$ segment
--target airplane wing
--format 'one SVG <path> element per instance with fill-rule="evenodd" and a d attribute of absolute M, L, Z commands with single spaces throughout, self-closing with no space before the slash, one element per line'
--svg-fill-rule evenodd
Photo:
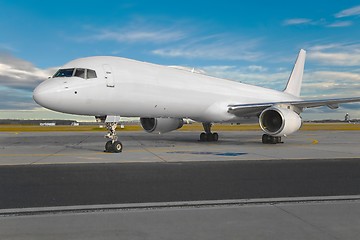
<path fill-rule="evenodd" d="M 290 105 L 298 107 L 302 110 L 306 108 L 312 108 L 316 107 L 327 106 L 332 109 L 335 109 L 339 107 L 339 104 L 345 103 L 360 102 L 360 97 L 356 97 L 354 98 L 345 98 L 333 99 L 311 100 L 290 101 L 280 102 L 276 102 L 248 104 L 238 104 L 228 105 L 228 112 L 240 117 L 258 116 L 265 109 L 275 105 Z"/>

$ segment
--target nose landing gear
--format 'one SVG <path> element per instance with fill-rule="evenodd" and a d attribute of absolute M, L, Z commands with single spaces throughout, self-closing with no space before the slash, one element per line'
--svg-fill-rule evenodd
<path fill-rule="evenodd" d="M 108 131 L 108 133 L 104 136 L 109 139 L 111 139 L 105 143 L 105 152 L 119 153 L 122 152 L 123 148 L 122 144 L 119 140 L 118 142 L 118 138 L 116 134 L 117 122 L 106 122 L 106 127 Z"/>

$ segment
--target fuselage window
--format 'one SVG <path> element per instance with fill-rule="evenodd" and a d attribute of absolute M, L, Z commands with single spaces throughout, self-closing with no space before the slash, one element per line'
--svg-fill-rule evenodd
<path fill-rule="evenodd" d="M 97 78 L 96 72 L 94 70 L 88 69 L 87 70 L 87 79 L 96 78 Z"/>
<path fill-rule="evenodd" d="M 74 68 L 70 68 L 72 69 L 60 69 L 55 73 L 53 77 L 55 78 L 58 77 L 71 77 L 73 76 Z"/>
<path fill-rule="evenodd" d="M 78 77 L 86 79 L 85 78 L 85 69 L 79 68 L 77 68 L 75 72 L 75 75 L 74 76 Z"/>

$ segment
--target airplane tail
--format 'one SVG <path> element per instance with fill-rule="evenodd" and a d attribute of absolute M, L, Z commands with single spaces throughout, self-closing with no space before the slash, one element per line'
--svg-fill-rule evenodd
<path fill-rule="evenodd" d="M 298 97 L 300 96 L 302 82 L 304 67 L 306 55 L 306 51 L 302 48 L 299 53 L 296 61 L 291 74 L 289 78 L 286 86 L 284 90 L 284 92 Z"/>

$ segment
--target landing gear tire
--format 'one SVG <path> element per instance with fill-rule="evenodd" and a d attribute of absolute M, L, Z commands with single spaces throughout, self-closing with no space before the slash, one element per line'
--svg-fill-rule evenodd
<path fill-rule="evenodd" d="M 218 133 L 216 133 L 216 132 L 212 134 L 212 141 L 218 141 L 219 136 Z"/>
<path fill-rule="evenodd" d="M 262 137 L 262 143 L 265 144 L 272 144 L 283 143 L 281 139 L 281 137 L 272 136 L 267 134 L 263 134 Z"/>
<path fill-rule="evenodd" d="M 202 132 L 200 135 L 200 141 L 204 142 L 207 141 L 207 137 L 206 133 Z"/>
<path fill-rule="evenodd" d="M 208 133 L 202 132 L 200 135 L 200 141 L 203 142 L 214 142 L 218 141 L 219 136 L 218 133 Z"/>
<path fill-rule="evenodd" d="M 112 145 L 112 149 L 114 153 L 118 153 L 122 152 L 123 148 L 122 143 L 119 141 L 115 141 Z"/>
<path fill-rule="evenodd" d="M 116 141 L 112 142 L 111 140 L 107 142 L 106 141 L 105 148 L 105 152 L 115 153 L 119 153 L 122 152 L 123 148 L 123 146 L 121 142 L 120 141 Z"/>
<path fill-rule="evenodd" d="M 112 147 L 113 144 L 111 140 L 109 141 L 107 141 L 105 145 L 105 152 L 112 152 L 113 150 L 113 145 Z"/>
<path fill-rule="evenodd" d="M 200 141 L 205 142 L 209 142 L 218 141 L 219 137 L 218 133 L 212 133 L 211 131 L 212 123 L 202 123 L 203 127 L 205 132 L 202 132 L 200 135 Z"/>

